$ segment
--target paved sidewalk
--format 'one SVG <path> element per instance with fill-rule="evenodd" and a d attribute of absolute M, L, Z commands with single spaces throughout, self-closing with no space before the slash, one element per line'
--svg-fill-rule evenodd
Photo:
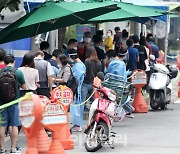
<path fill-rule="evenodd" d="M 114 154 L 118 153 L 123 154 L 179 154 L 180 152 L 180 145 L 179 147 L 180 139 L 180 103 L 174 103 L 177 99 L 177 88 L 178 90 L 177 84 L 179 77 L 176 79 L 174 79 L 173 84 L 172 103 L 168 107 L 169 109 L 165 111 L 154 111 L 150 110 L 148 113 L 142 114 L 136 114 L 134 119 L 126 119 L 122 122 L 118 123 L 114 123 L 113 131 L 117 132 L 115 148 L 113 151 L 108 145 L 106 145 L 96 153 L 101 154 L 107 153 L 110 154 Z M 80 133 L 73 133 L 72 136 L 75 141 L 75 146 L 74 150 L 65 151 L 68 154 L 83 154 L 87 153 L 84 147 L 84 132 Z M 22 148 L 22 154 L 25 154 L 26 144 L 26 139 L 22 132 L 19 136 L 19 141 L 18 145 Z M 6 136 L 5 145 L 8 149 L 10 145 L 10 138 Z M 84 126 L 83 130 L 86 128 Z"/>
<path fill-rule="evenodd" d="M 179 139 L 180 141 L 180 104 L 170 104 L 168 110 L 164 111 L 158 110 L 160 111 L 151 111 L 151 109 L 148 113 L 142 114 L 136 114 L 134 119 L 126 119 L 122 122 L 114 123 L 113 131 L 117 133 L 115 140 L 117 143 L 115 144 L 115 148 L 113 151 L 107 144 L 100 150 L 95 153 L 102 154 L 105 152 L 109 154 L 121 153 L 122 154 L 179 154 L 180 152 Z M 80 133 L 73 133 L 72 136 L 75 142 L 75 146 L 74 150 L 67 151 L 66 154 L 83 154 L 87 153 L 84 147 L 84 132 Z M 26 144 L 26 140 L 25 135 L 21 133 L 19 137 L 19 143 L 18 145 L 22 147 L 22 154 L 25 154 Z M 5 145 L 9 148 L 10 142 L 9 137 L 7 137 Z M 83 130 L 86 128 L 84 126 Z"/>

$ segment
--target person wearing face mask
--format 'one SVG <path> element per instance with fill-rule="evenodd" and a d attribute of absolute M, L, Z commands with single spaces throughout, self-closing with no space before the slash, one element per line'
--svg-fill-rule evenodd
<path fill-rule="evenodd" d="M 108 37 L 104 40 L 105 48 L 106 52 L 110 50 L 114 50 L 113 38 L 113 34 L 111 30 L 109 30 L 107 31 L 107 35 Z"/>
<path fill-rule="evenodd" d="M 63 55 L 64 53 L 68 58 L 69 56 L 69 51 L 73 49 L 76 50 L 77 50 L 78 41 L 75 39 L 71 39 L 68 41 L 68 45 L 67 48 L 63 51 Z"/>
<path fill-rule="evenodd" d="M 85 32 L 83 37 L 83 41 L 78 44 L 78 53 L 79 57 L 82 62 L 85 62 L 86 56 L 86 50 L 89 44 L 90 45 L 91 44 L 92 34 L 91 32 Z"/>
<path fill-rule="evenodd" d="M 57 62 L 60 66 L 61 64 L 61 69 L 58 75 L 57 74 L 57 78 L 53 77 L 52 79 L 54 84 L 55 83 L 57 85 L 65 85 L 69 79 L 71 74 L 71 67 L 68 62 L 68 57 L 66 55 L 62 54 L 60 54 L 57 59 Z"/>
<path fill-rule="evenodd" d="M 73 67 L 72 66 L 72 71 L 74 76 L 78 82 L 78 86 L 77 93 L 74 97 L 73 104 L 80 104 L 82 101 L 81 92 L 82 86 L 86 72 L 86 66 L 81 61 L 79 58 L 77 51 L 77 50 L 72 49 L 69 53 L 70 58 L 74 60 L 75 63 Z M 80 132 L 82 130 L 81 127 L 82 125 L 83 127 L 83 121 L 84 105 L 76 106 L 72 106 L 71 104 L 70 108 L 71 122 L 73 125 L 73 127 L 71 129 L 72 132 Z"/>
<path fill-rule="evenodd" d="M 97 53 L 98 58 L 102 64 L 102 71 L 104 71 L 106 62 L 105 58 L 106 60 L 106 56 L 103 49 L 100 48 L 100 46 L 103 41 L 102 42 L 102 37 L 98 35 L 94 35 L 93 37 L 93 41 L 95 49 Z"/>

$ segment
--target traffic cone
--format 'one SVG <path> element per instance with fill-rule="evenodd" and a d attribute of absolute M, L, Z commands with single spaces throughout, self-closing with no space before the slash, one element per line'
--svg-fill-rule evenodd
<path fill-rule="evenodd" d="M 133 104 L 132 104 L 135 109 L 134 112 L 137 113 L 147 113 L 148 111 L 148 107 L 146 102 L 141 92 L 141 88 L 137 88 L 137 93 L 134 99 Z"/>
<path fill-rule="evenodd" d="M 180 98 L 180 82 L 179 80 L 178 85 L 179 86 L 178 93 L 178 98 Z"/>
<path fill-rule="evenodd" d="M 95 77 L 94 80 L 93 85 L 97 87 L 100 85 L 101 81 L 98 77 Z M 94 99 L 101 97 L 100 96 L 99 92 L 97 91 L 95 91 L 94 95 Z"/>
<path fill-rule="evenodd" d="M 38 153 L 37 149 L 33 148 L 29 148 L 26 150 L 26 154 L 38 154 Z"/>
<path fill-rule="evenodd" d="M 69 150 L 74 149 L 74 142 L 71 138 L 70 130 L 68 124 L 69 123 L 62 125 L 61 129 L 60 130 L 59 138 L 62 145 L 65 150 Z"/>
<path fill-rule="evenodd" d="M 28 146 L 26 150 L 26 154 L 38 154 L 38 151 L 36 145 L 36 141 L 35 137 L 30 137 L 32 138 L 28 138 L 27 141 Z"/>
<path fill-rule="evenodd" d="M 50 148 L 48 154 L 65 154 L 65 152 L 63 147 L 60 141 L 59 140 L 59 131 L 57 132 L 52 132 L 52 142 L 50 146 Z"/>
<path fill-rule="evenodd" d="M 50 146 L 51 142 L 46 132 L 45 131 L 44 127 L 42 125 L 41 128 L 37 136 L 37 144 L 38 154 L 48 154 L 48 153 Z"/>

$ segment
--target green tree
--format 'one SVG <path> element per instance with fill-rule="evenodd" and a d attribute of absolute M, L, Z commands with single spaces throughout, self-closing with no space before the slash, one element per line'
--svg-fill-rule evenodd
<path fill-rule="evenodd" d="M 17 10 L 19 10 L 19 8 L 20 0 L 0 0 L 0 17 L 3 18 L 5 18 L 1 15 L 1 11 L 4 9 L 8 8 L 13 12 Z"/>

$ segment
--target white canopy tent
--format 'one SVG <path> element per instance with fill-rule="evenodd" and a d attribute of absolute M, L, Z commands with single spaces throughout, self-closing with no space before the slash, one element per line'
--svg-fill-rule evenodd
<path fill-rule="evenodd" d="M 166 2 L 166 4 L 162 2 L 154 0 L 148 0 L 148 2 L 144 0 L 122 0 L 122 2 L 132 3 L 137 5 L 148 6 L 168 6 Z M 164 49 L 165 57 L 165 65 L 167 61 L 167 56 L 166 58 L 168 47 L 168 38 L 170 26 L 170 15 L 167 15 L 167 17 L 165 27 L 165 38 L 164 45 L 165 49 L 164 47 L 165 51 Z M 169 12 L 169 6 L 167 11 Z M 157 25 L 156 27 L 158 27 Z"/>
<path fill-rule="evenodd" d="M 9 25 L 10 24 L 14 22 L 20 18 L 24 15 L 25 15 L 24 5 L 23 0 L 21 0 L 21 2 L 19 6 L 19 10 L 14 12 L 12 12 L 7 8 L 2 10 L 1 15 L 2 16 L 4 17 L 2 18 L 0 18 L 0 29 L 2 29 Z"/>

